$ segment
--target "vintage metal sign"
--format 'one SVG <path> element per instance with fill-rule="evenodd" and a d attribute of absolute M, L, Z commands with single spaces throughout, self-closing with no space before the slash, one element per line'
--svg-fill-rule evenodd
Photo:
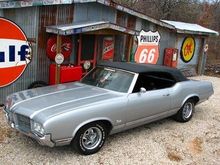
<path fill-rule="evenodd" d="M 27 40 L 27 38 L 22 30 L 22 29 L 13 22 L 4 18 L 0 18 L 0 87 L 3 87 L 8 85 L 12 83 L 18 79 L 22 74 L 25 70 L 28 64 L 30 63 L 31 59 L 31 48 L 29 43 Z"/>
<path fill-rule="evenodd" d="M 150 31 L 146 32 L 142 30 L 139 35 L 138 37 L 137 35 L 138 42 L 138 46 L 135 55 L 135 62 L 139 63 L 143 63 L 156 64 L 158 60 L 159 56 L 159 46 L 160 36 L 159 32 L 154 32 Z"/>
<path fill-rule="evenodd" d="M 102 59 L 105 60 L 109 60 L 113 59 L 114 53 L 114 41 L 113 37 L 105 37 L 103 40 L 103 50 Z"/>
<path fill-rule="evenodd" d="M 55 60 L 56 64 L 60 65 L 61 64 L 64 62 L 64 58 L 63 54 L 59 53 L 55 56 Z"/>
<path fill-rule="evenodd" d="M 205 54 L 207 52 L 209 48 L 208 44 L 205 44 L 204 49 Z"/>
<path fill-rule="evenodd" d="M 55 36 L 53 36 L 49 38 L 47 42 L 47 46 L 46 50 L 48 58 L 49 58 L 54 61 L 55 59 L 56 54 L 57 56 L 56 48 L 57 50 L 57 37 Z M 71 54 L 73 47 L 72 41 L 71 38 L 64 36 L 61 37 L 62 41 L 61 48 L 61 52 L 64 57 L 64 59 L 68 58 Z"/>
<path fill-rule="evenodd" d="M 195 41 L 193 37 L 186 37 L 183 42 L 182 45 L 181 49 L 181 53 L 180 56 L 181 54 L 181 59 L 186 63 L 190 62 L 192 59 L 194 55 L 195 49 L 195 45 L 196 47 Z"/>

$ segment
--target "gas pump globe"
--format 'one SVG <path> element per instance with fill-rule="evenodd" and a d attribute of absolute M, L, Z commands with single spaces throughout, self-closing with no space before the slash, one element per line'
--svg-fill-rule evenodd
<path fill-rule="evenodd" d="M 83 67 L 86 71 L 87 70 L 90 68 L 91 65 L 91 62 L 89 61 L 85 61 L 83 65 Z"/>

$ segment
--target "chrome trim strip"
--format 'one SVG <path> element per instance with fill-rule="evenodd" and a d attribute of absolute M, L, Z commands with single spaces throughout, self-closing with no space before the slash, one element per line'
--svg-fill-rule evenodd
<path fill-rule="evenodd" d="M 142 123 L 151 123 L 149 122 L 154 121 L 158 118 L 159 119 L 164 117 L 165 116 L 169 116 L 176 113 L 177 111 L 177 109 L 171 109 L 173 110 L 166 111 L 162 113 L 158 113 L 154 115 L 149 116 L 144 118 L 142 118 L 128 122 L 126 123 L 126 127 L 127 127 L 138 124 L 138 125 L 142 125 Z"/>
<path fill-rule="evenodd" d="M 63 139 L 55 140 L 55 145 L 57 146 L 61 146 L 70 144 L 72 140 L 72 138 L 67 138 Z"/>
<path fill-rule="evenodd" d="M 130 86 L 129 91 L 128 89 L 128 94 L 131 94 L 133 90 L 136 83 L 137 79 L 139 75 L 138 73 L 135 73 L 135 75 Z"/>
<path fill-rule="evenodd" d="M 63 139 L 55 140 L 56 143 L 60 143 L 68 141 L 71 141 L 73 139 L 71 138 L 67 138 Z"/>

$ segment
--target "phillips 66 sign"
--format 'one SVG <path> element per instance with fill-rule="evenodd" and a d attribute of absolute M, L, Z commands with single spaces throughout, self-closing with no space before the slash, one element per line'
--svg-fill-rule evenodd
<path fill-rule="evenodd" d="M 12 83 L 18 79 L 21 76 L 28 64 L 31 60 L 31 48 L 24 33 L 16 24 L 11 21 L 4 18 L 0 18 L 0 87 L 3 87 L 8 85 Z"/>
<path fill-rule="evenodd" d="M 160 36 L 158 32 L 151 32 L 153 31 L 146 32 L 142 30 L 139 36 L 137 36 L 138 42 L 138 46 L 135 55 L 135 62 L 138 63 L 143 63 L 156 64 L 158 60 L 159 56 L 159 46 Z"/>

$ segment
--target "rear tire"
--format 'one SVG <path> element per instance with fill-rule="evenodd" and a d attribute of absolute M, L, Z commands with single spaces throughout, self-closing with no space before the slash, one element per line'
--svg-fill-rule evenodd
<path fill-rule="evenodd" d="M 192 118 L 195 107 L 195 101 L 192 99 L 188 99 L 183 105 L 179 111 L 178 111 L 176 115 L 174 115 L 174 119 L 179 122 L 187 122 Z"/>
<path fill-rule="evenodd" d="M 81 154 L 86 155 L 94 154 L 100 150 L 104 144 L 107 136 L 107 132 L 108 132 L 104 124 L 102 123 L 96 122 L 98 123 L 91 123 L 84 126 L 78 131 L 72 143 L 73 148 L 78 152 Z"/>

